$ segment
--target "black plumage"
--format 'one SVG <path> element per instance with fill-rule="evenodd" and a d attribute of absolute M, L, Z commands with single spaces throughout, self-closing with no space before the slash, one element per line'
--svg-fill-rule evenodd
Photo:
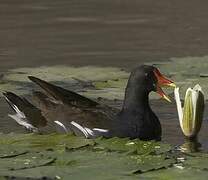
<path fill-rule="evenodd" d="M 158 91 L 159 85 L 162 85 L 161 81 L 162 77 L 165 85 L 172 84 L 172 82 L 161 76 L 159 80 L 158 75 L 158 69 L 152 66 L 142 65 L 133 70 L 129 78 L 125 93 L 125 97 L 121 111 L 99 103 L 93 100 L 87 98 L 76 93 L 51 84 L 35 77 L 30 76 L 29 79 L 39 85 L 44 91 L 44 93 L 37 91 L 33 92 L 33 99 L 36 104 L 36 106 L 32 104 L 25 99 L 18 96 L 10 92 L 5 92 L 3 94 L 7 101 L 17 114 L 13 115 L 9 115 L 20 124 L 33 131 L 41 133 L 59 132 L 64 133 L 73 133 L 77 135 L 82 135 L 88 138 L 92 138 L 100 136 L 109 137 L 122 137 L 139 138 L 143 140 L 152 140 L 150 139 L 160 140 L 161 136 L 161 126 L 158 118 L 151 109 L 148 96 L 151 91 Z M 161 96 L 161 88 L 160 91 Z"/>

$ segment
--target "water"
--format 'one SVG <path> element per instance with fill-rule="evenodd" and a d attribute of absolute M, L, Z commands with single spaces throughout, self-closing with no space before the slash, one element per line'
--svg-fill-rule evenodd
<path fill-rule="evenodd" d="M 169 57 L 184 56 L 198 56 L 207 54 L 208 23 L 207 25 L 208 12 L 206 8 L 208 4 L 207 0 L 198 2 L 194 1 L 189 2 L 183 1 L 160 0 L 156 1 L 152 0 L 133 0 L 130 2 L 126 0 L 84 0 L 73 0 L 69 1 L 65 0 L 57 1 L 43 0 L 29 1 L 19 0 L 19 2 L 0 0 L 0 37 L 1 41 L 0 46 L 0 69 L 5 69 L 13 67 L 32 66 L 62 64 L 77 65 L 75 66 L 92 64 L 97 65 L 117 66 L 131 68 L 140 63 L 155 60 L 168 60 Z"/>
<path fill-rule="evenodd" d="M 183 2 L 179 1 L 163 0 L 156 1 L 152 0 L 132 0 L 131 2 L 126 0 L 87 0 L 83 1 L 79 0 L 69 1 L 66 0 L 58 1 L 43 0 L 29 1 L 20 0 L 17 2 L 0 0 L 0 37 L 1 41 L 0 46 L 0 79 L 3 73 L 9 69 L 19 67 L 38 67 L 42 65 L 55 65 L 59 64 L 79 66 L 89 65 L 112 66 L 120 67 L 130 70 L 137 65 L 145 62 L 160 61 L 164 61 L 172 57 L 197 56 L 207 55 L 208 29 L 207 21 L 208 15 L 207 8 L 208 2 L 204 1 L 199 3 L 195 1 Z M 163 127 L 163 140 L 175 144 L 183 143 L 183 137 L 180 130 L 175 105 L 173 104 L 167 104 L 162 101 L 153 101 L 152 105 L 160 119 Z M 9 110 L 5 102 L 1 98 L 0 105 L 1 110 L 0 117 L 1 130 L 8 132 L 12 131 L 19 132 L 25 132 L 6 116 Z M 206 143 L 207 138 L 207 122 L 205 121 L 199 138 L 205 148 L 208 146 Z"/>

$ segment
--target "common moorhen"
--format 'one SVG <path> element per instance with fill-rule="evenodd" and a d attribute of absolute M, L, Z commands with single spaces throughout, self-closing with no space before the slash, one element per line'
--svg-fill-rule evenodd
<path fill-rule="evenodd" d="M 9 116 L 15 120 L 19 124 L 34 132 L 45 133 L 55 132 L 68 133 L 73 133 L 76 135 L 81 135 L 87 138 L 92 138 L 100 136 L 109 137 L 122 137 L 139 138 L 143 140 L 153 140 L 151 139 L 160 140 L 161 138 L 161 126 L 157 116 L 155 114 L 151 109 L 148 97 L 150 92 L 153 91 L 157 92 L 162 98 L 169 100 L 168 96 L 162 91 L 161 86 L 174 86 L 174 82 L 163 76 L 157 68 L 153 66 L 142 65 L 136 68 L 131 72 L 125 92 L 125 97 L 122 108 L 120 112 L 108 106 L 89 99 L 76 93 L 51 84 L 47 82 L 29 75 L 29 79 L 39 85 L 43 89 L 45 93 L 37 91 L 33 92 L 33 96 L 36 103 L 36 107 L 27 100 L 16 95 L 14 93 L 8 92 L 2 93 L 8 103 L 16 113 L 13 115 L 9 114 Z"/>

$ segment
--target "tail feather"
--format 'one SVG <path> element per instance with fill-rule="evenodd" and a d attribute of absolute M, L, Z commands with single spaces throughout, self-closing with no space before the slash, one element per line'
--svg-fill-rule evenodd
<path fill-rule="evenodd" d="M 2 94 L 9 105 L 10 105 L 13 110 L 14 110 L 15 114 L 8 114 L 8 116 L 15 120 L 17 123 L 25 127 L 30 130 L 34 131 L 34 132 L 38 131 L 38 127 L 42 127 L 46 125 L 47 123 L 47 122 L 43 116 L 42 117 L 41 111 L 34 106 L 28 101 L 24 98 L 22 98 L 11 92 L 6 92 Z"/>
<path fill-rule="evenodd" d="M 21 105 L 26 104 L 26 100 L 24 104 L 22 99 L 23 98 L 21 98 L 15 94 L 11 92 L 7 92 L 3 93 L 3 95 L 7 102 L 15 112 L 20 111 L 20 112 L 22 111 L 18 109 L 22 109 L 24 107 Z"/>
<path fill-rule="evenodd" d="M 15 120 L 19 125 L 23 126 L 27 129 L 33 132 L 38 132 L 38 128 L 34 127 L 32 124 L 28 123 L 24 116 L 23 117 L 19 114 L 17 113 L 13 115 L 12 114 L 8 114 L 8 116 Z"/>

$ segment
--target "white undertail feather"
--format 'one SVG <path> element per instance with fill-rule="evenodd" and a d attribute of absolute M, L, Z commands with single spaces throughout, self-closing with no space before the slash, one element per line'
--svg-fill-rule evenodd
<path fill-rule="evenodd" d="M 31 124 L 27 122 L 27 119 L 24 113 L 20 111 L 18 107 L 14 104 L 5 96 L 4 96 L 5 98 L 9 103 L 12 107 L 16 113 L 17 114 L 8 114 L 8 116 L 15 120 L 19 125 L 23 126 L 27 129 L 34 132 L 38 132 L 38 129 Z"/>
<path fill-rule="evenodd" d="M 71 124 L 81 131 L 85 136 L 87 139 L 89 136 L 89 134 L 86 129 L 79 124 L 73 121 L 72 120 Z"/>
<path fill-rule="evenodd" d="M 88 134 L 92 136 L 92 137 L 95 136 L 94 132 L 90 129 L 86 127 L 84 128 L 88 133 Z"/>
<path fill-rule="evenodd" d="M 108 132 L 110 130 L 105 129 L 95 128 L 92 129 L 95 131 L 104 132 Z"/>
<path fill-rule="evenodd" d="M 25 119 L 24 119 L 18 114 L 13 114 L 15 115 L 8 114 L 8 116 L 15 120 L 19 125 L 23 126 L 27 129 L 34 132 L 38 132 L 38 129 L 32 125 L 25 121 Z"/>
<path fill-rule="evenodd" d="M 59 121 L 53 121 L 62 128 L 63 128 L 66 133 L 68 133 L 68 131 L 64 124 Z"/>

